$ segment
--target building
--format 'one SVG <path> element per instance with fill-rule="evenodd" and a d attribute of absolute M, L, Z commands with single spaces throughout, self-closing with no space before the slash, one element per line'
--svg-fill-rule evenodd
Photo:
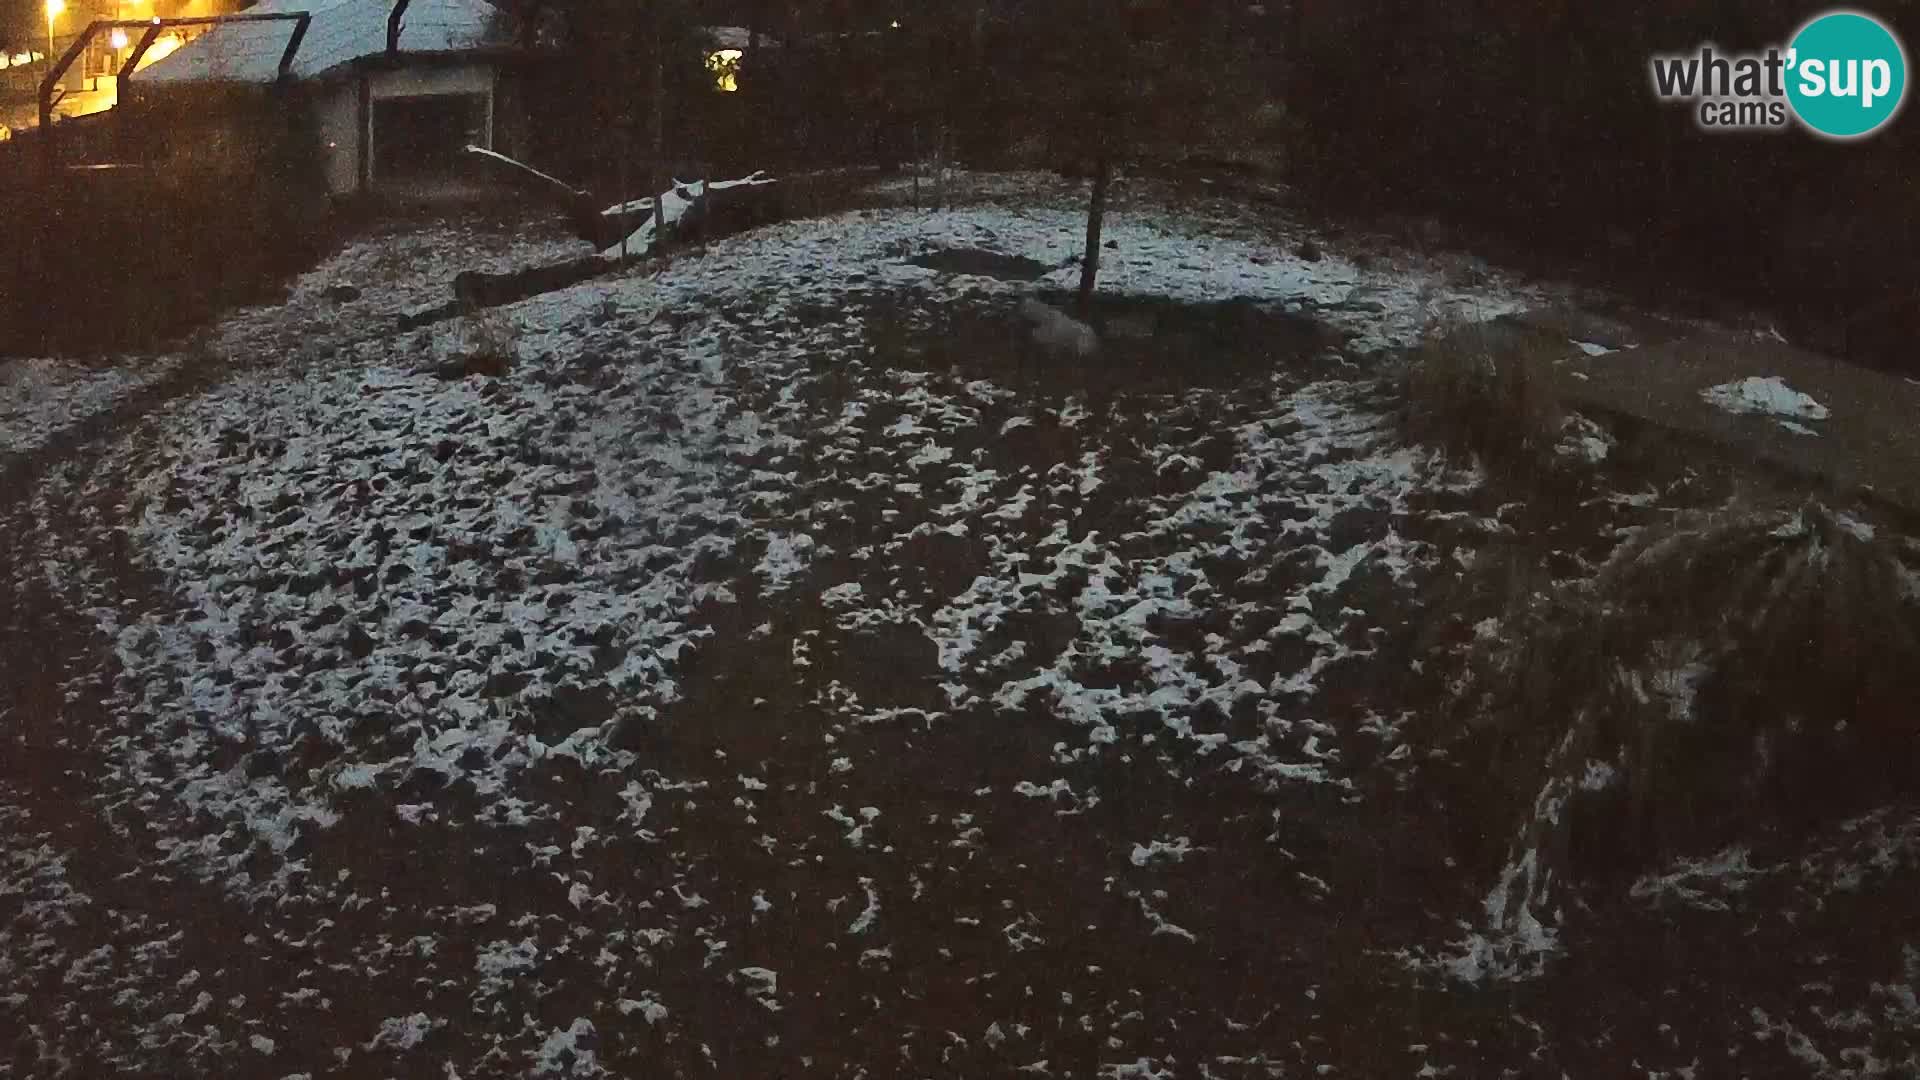
<path fill-rule="evenodd" d="M 462 148 L 471 144 L 512 153 L 524 137 L 525 123 L 518 74 L 535 56 L 517 44 L 513 16 L 481 0 L 260 0 L 245 15 L 309 12 L 311 20 L 283 81 L 279 70 L 294 26 L 289 22 L 235 22 L 218 25 L 131 77 L 125 90 L 130 102 L 149 110 L 218 110 L 220 102 L 253 90 L 272 90 L 316 135 L 326 192 L 337 197 L 371 194 L 434 197 L 474 193 L 484 184 L 464 158 Z"/>

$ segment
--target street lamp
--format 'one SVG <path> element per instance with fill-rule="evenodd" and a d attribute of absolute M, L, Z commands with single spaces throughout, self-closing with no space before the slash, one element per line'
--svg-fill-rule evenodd
<path fill-rule="evenodd" d="M 56 17 L 65 9 L 65 0 L 45 0 L 45 9 L 48 31 L 47 62 L 50 71 L 53 63 L 54 41 L 54 26 Z"/>

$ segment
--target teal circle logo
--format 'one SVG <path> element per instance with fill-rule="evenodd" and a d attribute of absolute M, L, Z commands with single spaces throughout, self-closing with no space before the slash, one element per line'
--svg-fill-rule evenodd
<path fill-rule="evenodd" d="M 1901 42 L 1885 24 L 1871 16 L 1848 10 L 1820 15 L 1802 27 L 1789 46 L 1787 98 L 1798 118 L 1815 133 L 1840 140 L 1864 136 L 1883 126 L 1897 114 L 1905 98 L 1907 61 Z"/>

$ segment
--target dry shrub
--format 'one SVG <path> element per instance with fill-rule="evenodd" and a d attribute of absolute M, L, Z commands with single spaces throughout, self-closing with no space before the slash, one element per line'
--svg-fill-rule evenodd
<path fill-rule="evenodd" d="M 1550 385 L 1547 370 L 1556 357 L 1542 342 L 1514 328 L 1488 323 L 1447 326 L 1426 338 L 1406 373 L 1404 388 L 1404 422 L 1409 438 L 1438 445 L 1452 453 L 1477 455 L 1496 471 L 1530 476 L 1552 468 L 1566 415 Z"/>
<path fill-rule="evenodd" d="M 1920 560 L 1913 543 L 1816 501 L 1798 505 L 1748 505 L 1688 515 L 1625 542 L 1591 583 L 1555 594 L 1527 591 L 1474 656 L 1467 701 L 1485 755 L 1498 763 L 1511 795 L 1558 784 L 1566 790 L 1576 860 L 1590 870 L 1638 865 L 1648 857 L 1730 842 L 1758 822 L 1799 826 L 1866 807 L 1916 786 L 1920 729 L 1911 704 L 1920 698 Z"/>
<path fill-rule="evenodd" d="M 489 309 L 463 319 L 454 330 L 449 361 L 442 369 L 443 376 L 452 377 L 478 375 L 497 377 L 506 374 L 516 362 L 520 331 L 516 323 L 498 310 Z"/>
<path fill-rule="evenodd" d="M 1801 506 L 1741 504 L 1718 512 L 1688 514 L 1625 542 L 1594 579 L 1572 588 L 1544 591 L 1510 560 L 1496 560 L 1485 589 L 1508 591 L 1511 603 L 1496 629 L 1478 636 L 1459 687 L 1470 722 L 1456 750 L 1460 790 L 1449 797 L 1462 826 L 1504 854 L 1474 962 L 1510 972 L 1534 970 L 1562 905 L 1558 895 L 1569 881 L 1616 880 L 1678 853 L 1716 850 L 1768 826 L 1797 832 L 1880 805 L 1920 787 L 1920 729 L 1911 706 L 1920 693 L 1920 545 L 1811 500 Z"/>

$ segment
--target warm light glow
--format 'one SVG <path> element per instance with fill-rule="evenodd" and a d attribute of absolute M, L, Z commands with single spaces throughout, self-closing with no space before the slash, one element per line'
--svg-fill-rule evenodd
<path fill-rule="evenodd" d="M 134 70 L 143 70 L 148 66 L 170 55 L 181 47 L 185 43 L 177 33 L 170 33 L 155 40 Z"/>
<path fill-rule="evenodd" d="M 45 5 L 46 16 L 50 23 L 60 14 L 65 10 L 65 4 L 64 0 L 46 0 Z"/>
<path fill-rule="evenodd" d="M 177 33 L 170 33 L 157 39 L 142 58 L 135 70 L 143 70 L 148 66 L 170 55 L 181 47 L 185 43 Z"/>
<path fill-rule="evenodd" d="M 743 53 L 738 49 L 722 49 L 709 54 L 707 61 L 707 68 L 714 76 L 716 89 L 722 92 L 735 92 L 739 89 L 737 76 Z"/>
<path fill-rule="evenodd" d="M 117 51 L 127 48 L 129 40 L 124 30 L 119 28 L 112 29 L 110 37 L 110 45 L 112 49 Z"/>

